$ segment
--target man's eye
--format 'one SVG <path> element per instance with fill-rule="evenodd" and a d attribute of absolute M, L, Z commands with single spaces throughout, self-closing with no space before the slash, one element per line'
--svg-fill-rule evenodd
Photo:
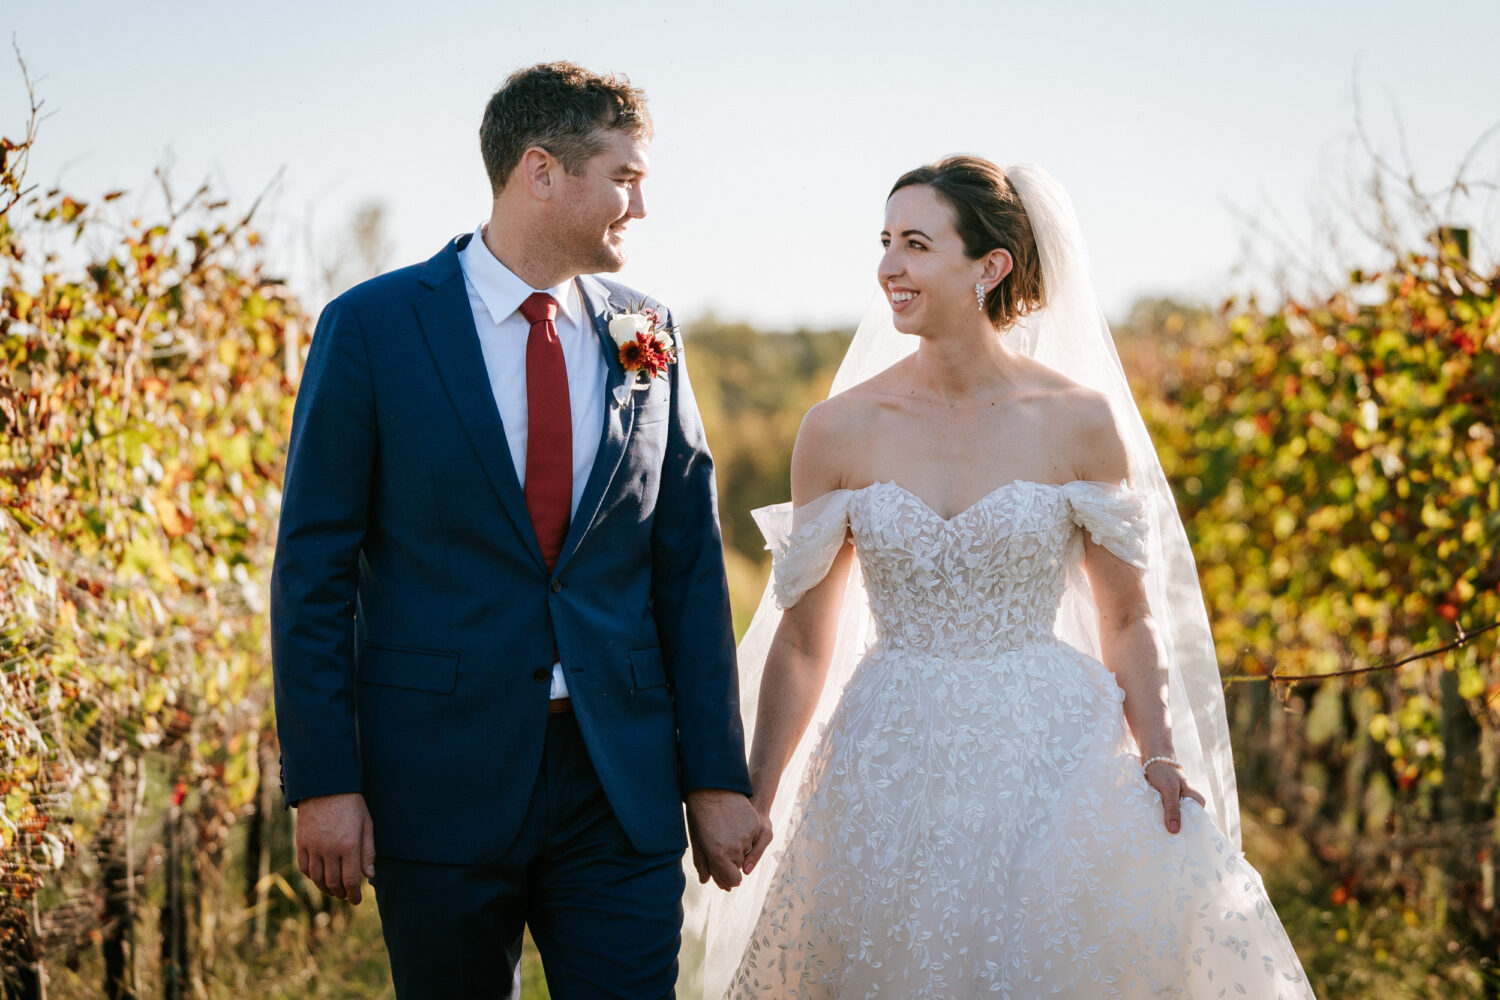
<path fill-rule="evenodd" d="M 880 241 L 882 247 L 888 249 L 889 249 L 890 245 L 890 240 L 887 238 L 882 238 Z"/>

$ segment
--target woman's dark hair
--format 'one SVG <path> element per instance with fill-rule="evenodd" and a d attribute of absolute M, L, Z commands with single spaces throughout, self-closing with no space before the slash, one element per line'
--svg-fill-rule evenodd
<path fill-rule="evenodd" d="M 1012 183 L 998 166 L 980 157 L 959 154 L 912 170 L 901 176 L 890 191 L 892 195 L 903 188 L 920 185 L 930 187 L 953 211 L 954 225 L 968 257 L 976 260 L 998 247 L 1007 250 L 1013 259 L 1013 270 L 986 296 L 985 310 L 994 326 L 1002 330 L 1033 310 L 1045 305 L 1046 296 L 1039 253 L 1029 218 Z"/>

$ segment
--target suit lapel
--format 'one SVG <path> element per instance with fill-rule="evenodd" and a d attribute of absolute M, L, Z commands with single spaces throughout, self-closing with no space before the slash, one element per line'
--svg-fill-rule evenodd
<path fill-rule="evenodd" d="M 572 519 L 556 569 L 561 571 L 591 526 L 621 463 L 635 416 L 634 392 L 621 405 L 616 399 L 617 388 L 626 385 L 626 374 L 619 361 L 618 352 L 607 328 L 610 311 L 609 295 L 606 288 L 589 275 L 581 275 L 577 280 L 587 319 L 592 325 L 608 364 L 608 374 L 605 390 L 605 416 L 599 448 L 582 496 Z"/>
<path fill-rule="evenodd" d="M 514 527 L 539 567 L 545 566 L 506 439 L 505 432 L 488 377 L 457 253 L 469 237 L 464 237 L 452 243 L 425 265 L 419 278 L 427 293 L 418 297 L 415 308 L 419 322 L 430 351 L 453 406 L 489 480 Z"/>

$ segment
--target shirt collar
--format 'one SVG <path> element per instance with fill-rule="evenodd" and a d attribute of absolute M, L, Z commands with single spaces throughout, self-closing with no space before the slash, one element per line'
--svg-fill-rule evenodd
<path fill-rule="evenodd" d="M 534 289 L 496 258 L 484 242 L 484 224 L 480 224 L 466 247 L 459 252 L 460 264 L 466 278 L 479 296 L 494 323 L 499 324 L 516 312 L 524 301 L 534 292 L 545 291 L 557 301 L 559 317 L 579 325 L 583 307 L 575 280 L 568 280 L 549 289 Z"/>

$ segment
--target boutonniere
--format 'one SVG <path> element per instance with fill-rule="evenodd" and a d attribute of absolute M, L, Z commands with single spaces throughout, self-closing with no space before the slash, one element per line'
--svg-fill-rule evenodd
<path fill-rule="evenodd" d="M 615 397 L 620 406 L 624 406 L 632 391 L 648 388 L 653 378 L 666 378 L 669 366 L 677 361 L 678 350 L 674 338 L 677 327 L 665 326 L 660 313 L 654 308 L 642 307 L 636 310 L 613 316 L 608 322 L 609 334 L 617 347 L 620 364 L 627 373 L 627 382 L 615 389 Z"/>

